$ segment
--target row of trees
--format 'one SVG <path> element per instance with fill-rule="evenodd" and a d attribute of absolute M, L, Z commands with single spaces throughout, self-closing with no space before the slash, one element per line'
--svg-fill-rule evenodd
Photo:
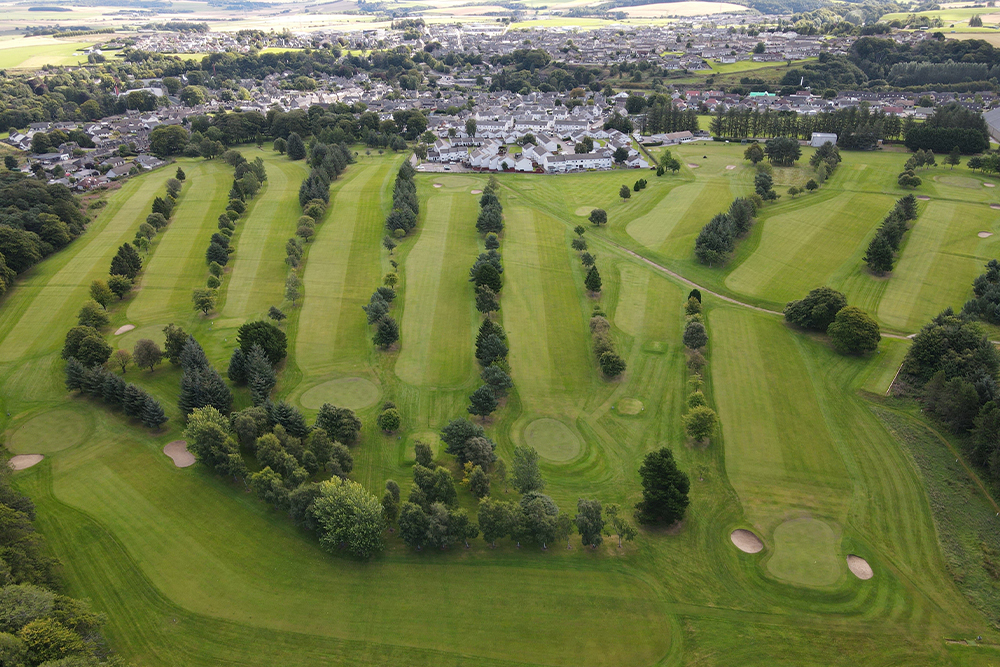
<path fill-rule="evenodd" d="M 495 176 L 491 175 L 480 199 L 480 213 L 476 227 L 485 236 L 484 243 L 487 252 L 480 253 L 470 271 L 470 281 L 474 283 L 476 308 L 484 317 L 476 342 L 476 356 L 482 367 L 481 378 L 484 384 L 475 390 L 470 397 L 469 413 L 485 418 L 494 412 L 513 385 L 507 358 L 507 339 L 499 321 L 500 295 L 503 286 L 502 277 L 503 268 L 499 234 L 502 230 L 502 206 L 498 198 L 499 183 Z M 496 224 L 481 224 L 487 211 L 491 220 L 495 218 Z"/>
<path fill-rule="evenodd" d="M 948 153 L 957 146 L 961 153 L 969 155 L 983 152 L 989 148 L 989 135 L 985 121 L 980 113 L 973 111 L 954 102 L 936 108 L 933 114 L 923 123 L 913 125 L 907 129 L 904 143 L 910 151 L 929 150 L 942 154 Z"/>
<path fill-rule="evenodd" d="M 419 203 L 413 178 L 416 172 L 409 162 L 405 161 L 401 166 L 398 171 L 393 190 L 393 206 L 385 221 L 386 227 L 396 238 L 401 238 L 410 232 L 416 226 L 419 213 Z"/>
<path fill-rule="evenodd" d="M 973 283 L 973 297 L 964 304 L 962 311 L 962 315 L 975 319 L 985 321 L 992 324 L 1000 324 L 1000 264 L 995 258 L 986 263 L 986 271 L 978 276 Z"/>
<path fill-rule="evenodd" d="M 206 262 L 208 266 L 209 275 L 206 288 L 198 288 L 193 291 L 192 300 L 195 309 L 200 310 L 207 315 L 215 306 L 217 295 L 229 257 L 236 249 L 231 243 L 236 224 L 248 210 L 248 201 L 255 196 L 266 181 L 267 176 L 263 161 L 259 156 L 252 162 L 248 162 L 238 150 L 230 149 L 223 154 L 222 159 L 234 168 L 234 178 L 225 212 L 220 215 L 218 221 L 218 231 L 213 234 L 206 252 Z"/>
<path fill-rule="evenodd" d="M 811 116 L 798 114 L 793 111 L 777 111 L 742 108 L 727 108 L 723 105 L 719 105 L 710 125 L 710 131 L 715 137 L 729 139 L 785 137 L 808 140 L 814 132 L 823 133 L 836 133 L 840 146 L 850 149 L 870 149 L 880 140 L 900 138 L 913 124 L 911 118 L 904 122 L 899 117 L 886 114 L 880 110 L 871 112 L 866 105 L 822 113 Z"/>
<path fill-rule="evenodd" d="M 277 381 L 275 366 L 286 356 L 287 338 L 284 332 L 273 324 L 262 321 L 252 321 L 243 324 L 238 331 L 237 336 L 238 347 L 234 349 L 231 355 L 227 371 L 227 375 L 234 384 L 248 387 L 254 405 L 258 406 L 266 404 Z"/>
<path fill-rule="evenodd" d="M 891 211 L 887 215 L 869 244 L 864 259 L 870 271 L 880 276 L 892 270 L 895 256 L 903 236 L 909 227 L 908 222 L 917 218 L 917 205 L 916 198 L 911 194 L 898 200 Z"/>
<path fill-rule="evenodd" d="M 727 212 L 715 215 L 700 231 L 695 244 L 695 256 L 701 263 L 710 265 L 723 264 L 735 249 L 737 240 L 745 235 L 752 226 L 758 207 L 763 200 L 758 194 L 756 198 L 735 198 Z"/>
<path fill-rule="evenodd" d="M 703 369 L 706 363 L 702 350 L 708 343 L 707 332 L 702 314 L 701 290 L 693 289 L 689 294 L 685 307 L 685 326 L 682 339 L 687 350 L 690 375 L 688 382 L 690 391 L 687 401 L 688 410 L 683 417 L 685 432 L 694 442 L 705 442 L 716 432 L 718 421 L 717 413 L 708 405 L 705 395 L 701 390 L 703 384 Z"/>
<path fill-rule="evenodd" d="M 618 353 L 611 332 L 611 326 L 604 312 L 596 305 L 589 321 L 589 326 L 592 339 L 592 349 L 605 376 L 612 378 L 619 376 L 627 370 L 627 363 Z"/>
<path fill-rule="evenodd" d="M 65 385 L 68 391 L 75 391 L 101 399 L 109 406 L 116 409 L 120 408 L 126 416 L 140 420 L 144 426 L 153 429 L 158 428 L 168 420 L 161 404 L 143 389 L 134 383 L 126 383 L 122 377 L 99 364 L 88 366 L 71 355 L 66 361 L 65 374 Z"/>

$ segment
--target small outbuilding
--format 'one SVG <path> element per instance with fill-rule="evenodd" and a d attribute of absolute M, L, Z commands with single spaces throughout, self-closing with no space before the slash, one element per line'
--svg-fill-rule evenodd
<path fill-rule="evenodd" d="M 835 133 L 824 133 L 814 132 L 811 134 L 810 147 L 819 148 L 827 142 L 829 142 L 836 145 L 839 136 Z"/>

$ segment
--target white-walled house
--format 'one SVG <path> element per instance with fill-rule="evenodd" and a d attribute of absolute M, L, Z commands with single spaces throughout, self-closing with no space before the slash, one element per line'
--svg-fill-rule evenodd
<path fill-rule="evenodd" d="M 596 153 L 581 154 L 549 155 L 544 156 L 542 166 L 547 173 L 558 173 L 572 171 L 592 169 L 610 169 L 612 165 L 612 159 L 608 156 Z"/>

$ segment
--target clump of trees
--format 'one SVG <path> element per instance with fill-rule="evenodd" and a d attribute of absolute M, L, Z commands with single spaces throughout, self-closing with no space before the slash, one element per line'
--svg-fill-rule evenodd
<path fill-rule="evenodd" d="M 314 139 L 308 151 L 310 172 L 300 185 L 299 196 L 300 205 L 305 209 L 310 201 L 317 200 L 323 202 L 324 206 L 329 203 L 329 188 L 331 183 L 338 178 L 348 165 L 355 161 L 354 155 L 345 144 L 326 144 Z M 305 147 L 302 147 L 302 153 L 300 158 L 292 157 L 291 140 L 288 147 L 290 159 L 300 159 L 306 156 Z"/>
<path fill-rule="evenodd" d="M 415 171 L 409 162 L 404 162 L 398 171 L 393 190 L 393 206 L 385 221 L 386 228 L 397 237 L 403 237 L 416 227 L 419 210 L 419 204 L 414 179 Z"/>
<path fill-rule="evenodd" d="M 771 164 L 782 166 L 792 166 L 801 156 L 801 147 L 796 139 L 789 137 L 774 137 L 769 139 L 765 142 L 764 153 Z"/>
<path fill-rule="evenodd" d="M 677 158 L 673 157 L 669 149 L 665 149 L 657 162 L 656 171 L 657 176 L 663 176 L 668 171 L 675 173 L 681 169 L 681 163 Z"/>
<path fill-rule="evenodd" d="M 758 200 L 743 197 L 734 199 L 727 212 L 715 215 L 702 229 L 695 242 L 695 256 L 701 263 L 710 265 L 723 264 L 734 250 L 739 239 L 747 234 L 753 223 L 758 207 Z"/>
<path fill-rule="evenodd" d="M 368 324 L 375 327 L 375 332 L 372 339 L 374 344 L 385 351 L 399 340 L 399 326 L 395 319 L 388 314 L 392 303 L 396 296 L 394 289 L 384 285 L 377 288 L 370 297 L 369 303 L 361 308 L 366 312 Z"/>
<path fill-rule="evenodd" d="M 180 384 L 180 392 L 178 400 L 178 406 L 182 413 L 186 416 L 196 409 L 210 406 L 227 415 L 232 403 L 232 393 L 216 369 L 211 366 L 201 346 L 193 336 L 189 336 L 181 351 L 179 362 L 183 372 Z"/>
<path fill-rule="evenodd" d="M 989 136 L 985 120 L 980 113 L 966 108 L 955 102 L 937 107 L 932 115 L 923 123 L 909 125 L 906 133 L 904 143 L 911 151 L 925 150 L 945 154 L 957 146 L 963 154 L 971 155 L 986 151 L 989 147 Z"/>
<path fill-rule="evenodd" d="M 618 377 L 627 370 L 627 365 L 624 359 L 617 353 L 615 343 L 611 333 L 611 326 L 605 314 L 599 306 L 595 306 L 589 323 L 592 339 L 592 347 L 604 376 L 611 378 Z"/>
<path fill-rule="evenodd" d="M 126 383 L 122 377 L 104 367 L 103 362 L 88 364 L 74 356 L 69 356 L 66 360 L 65 375 L 65 384 L 68 391 L 74 391 L 103 400 L 109 407 L 116 409 L 120 408 L 127 417 L 135 418 L 149 428 L 156 429 L 166 422 L 167 418 L 161 404 L 140 387 L 132 383 Z M 87 357 L 87 338 L 83 337 L 79 348 L 85 358 Z"/>
<path fill-rule="evenodd" d="M 79 201 L 64 184 L 48 184 L 15 171 L 9 171 L 0 175 L 0 296 L 8 289 L 17 274 L 22 273 L 42 259 L 68 244 L 83 232 L 88 219 L 81 209 Z"/>
<path fill-rule="evenodd" d="M 672 525 L 683 519 L 690 502 L 688 496 L 690 489 L 690 480 L 686 473 L 678 469 L 671 451 L 665 447 L 646 454 L 639 470 L 642 486 L 642 500 L 636 504 L 636 518 L 641 523 L 651 525 Z"/>
<path fill-rule="evenodd" d="M 705 396 L 701 389 L 703 382 L 702 373 L 706 362 L 701 350 L 709 342 L 702 313 L 701 292 L 694 288 L 689 294 L 685 307 L 685 327 L 682 339 L 688 355 L 688 365 L 691 375 L 689 382 L 691 389 L 687 402 L 687 411 L 682 418 L 687 436 L 697 442 L 705 442 L 715 433 L 718 423 L 717 413 L 709 406 Z"/>
<path fill-rule="evenodd" d="M 800 300 L 789 302 L 784 309 L 784 314 L 786 321 L 802 328 L 826 332 L 838 312 L 848 304 L 845 295 L 829 287 L 821 287 L 810 291 L 806 297 Z"/>
<path fill-rule="evenodd" d="M 892 270 L 896 253 L 898 249 L 903 236 L 909 227 L 908 222 L 917 218 L 917 205 L 916 198 L 911 194 L 897 200 L 893 208 L 885 218 L 869 245 L 864 259 L 870 271 L 880 276 Z"/>
<path fill-rule="evenodd" d="M 815 179 L 811 179 L 806 184 L 805 189 L 811 191 L 815 190 L 834 172 L 841 162 L 841 158 L 839 148 L 833 143 L 828 141 L 818 148 L 810 158 L 809 163 L 816 173 Z"/>
<path fill-rule="evenodd" d="M 992 324 L 1000 324 L 1000 263 L 994 258 L 986 264 L 986 271 L 978 276 L 973 283 L 973 297 L 966 302 L 962 310 L 962 315 L 968 318 L 982 320 Z"/>

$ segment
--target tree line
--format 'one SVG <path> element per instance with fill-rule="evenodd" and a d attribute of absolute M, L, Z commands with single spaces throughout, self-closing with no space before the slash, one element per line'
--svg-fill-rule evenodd
<path fill-rule="evenodd" d="M 475 284 L 475 307 L 484 317 L 477 335 L 475 350 L 477 360 L 482 367 L 481 378 L 484 384 L 477 388 L 469 398 L 468 413 L 485 418 L 494 412 L 513 385 L 507 355 L 508 351 L 506 335 L 499 321 L 500 295 L 503 285 L 502 277 L 503 267 L 499 234 L 503 231 L 502 208 L 499 198 L 499 181 L 491 174 L 480 199 L 480 213 L 476 225 L 478 231 L 485 236 L 484 243 L 486 253 L 480 253 L 470 270 L 470 281 Z M 488 220 L 485 214 L 489 210 Z"/>
<path fill-rule="evenodd" d="M 921 149 L 934 151 L 940 154 L 946 154 L 956 147 L 964 154 L 976 154 L 989 149 L 989 135 L 986 123 L 981 114 L 966 108 L 955 102 L 947 104 L 937 107 L 932 115 L 923 123 L 912 125 L 907 129 L 904 144 L 910 151 L 916 151 Z"/>
<path fill-rule="evenodd" d="M 687 364 L 690 375 L 688 383 L 690 389 L 686 404 L 687 410 L 683 417 L 685 432 L 693 441 L 701 443 L 707 442 L 715 432 L 718 426 L 717 413 L 710 407 L 702 390 L 703 382 L 703 370 L 707 362 L 702 351 L 709 342 L 702 312 L 702 296 L 700 290 L 692 289 L 685 304 L 685 325 L 682 337 L 682 341 L 685 346 L 688 360 Z"/>
<path fill-rule="evenodd" d="M 870 242 L 865 255 L 863 259 L 871 272 L 880 276 L 892 271 L 896 252 L 898 252 L 902 237 L 909 228 L 908 222 L 917 218 L 917 205 L 916 198 L 911 194 L 898 200 L 891 211 L 886 216 Z"/>
<path fill-rule="evenodd" d="M 35 528 L 36 509 L 30 498 L 18 492 L 12 485 L 12 474 L 6 460 L 0 460 L 0 532 L 3 547 L 0 551 L 0 629 L 0 653 L 4 665 L 15 667 L 34 667 L 38 665 L 91 665 L 101 667 L 125 664 L 113 654 L 101 632 L 107 617 L 92 610 L 87 601 L 66 596 L 61 575 L 62 563 L 52 556 L 45 539 Z"/>
<path fill-rule="evenodd" d="M 713 136 L 722 139 L 764 138 L 784 137 L 807 140 L 811 138 L 812 133 L 837 133 L 839 145 L 844 148 L 863 149 L 874 147 L 878 140 L 897 139 L 902 137 L 907 126 L 898 116 L 886 114 L 882 110 L 871 111 L 866 104 L 860 106 L 819 113 L 811 116 L 798 114 L 793 111 L 777 111 L 730 107 L 719 105 L 710 124 L 710 130 Z"/>
<path fill-rule="evenodd" d="M 248 211 L 248 203 L 259 191 L 267 179 L 266 170 L 262 160 L 259 156 L 251 163 L 238 151 L 231 148 L 223 154 L 222 159 L 234 169 L 234 178 L 225 212 L 219 216 L 217 232 L 213 233 L 205 255 L 209 273 L 206 288 L 195 288 L 192 293 L 192 302 L 195 309 L 201 311 L 206 315 L 214 309 L 225 266 L 235 249 L 231 242 L 237 221 Z"/>
<path fill-rule="evenodd" d="M 393 206 L 386 218 L 385 224 L 387 229 L 397 238 L 402 238 L 416 227 L 419 214 L 419 202 L 416 192 L 416 185 L 413 179 L 416 172 L 409 162 L 405 161 L 399 168 L 393 189 Z"/>
<path fill-rule="evenodd" d="M 83 232 L 88 221 L 80 206 L 79 201 L 66 186 L 59 184 L 49 185 L 12 170 L 17 166 L 5 161 L 8 172 L 0 175 L 0 296 L 12 285 L 16 275 L 24 272 L 45 257 L 66 246 Z"/>

